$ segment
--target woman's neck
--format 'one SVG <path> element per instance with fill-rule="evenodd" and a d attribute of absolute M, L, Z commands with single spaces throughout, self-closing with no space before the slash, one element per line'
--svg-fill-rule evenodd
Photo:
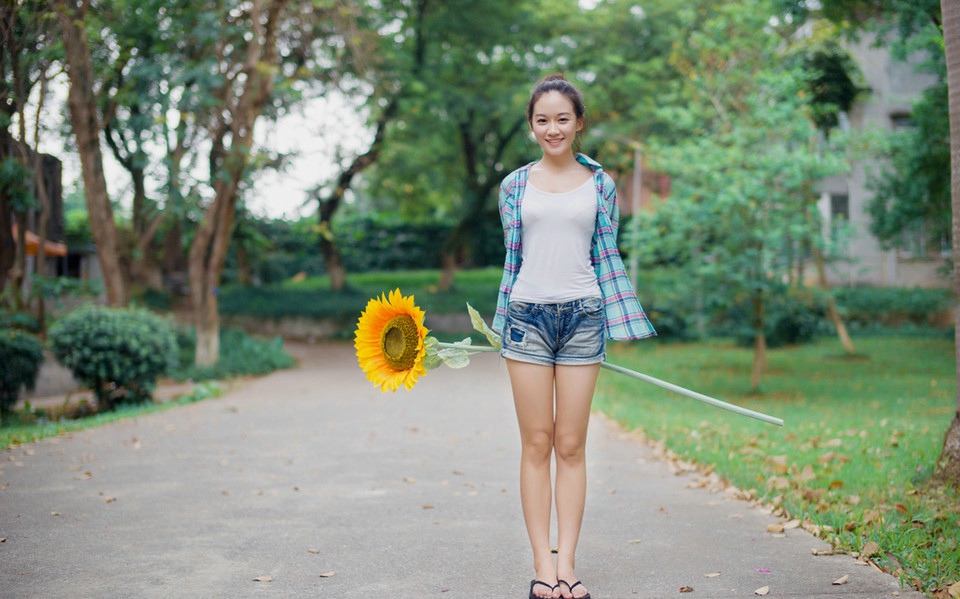
<path fill-rule="evenodd" d="M 542 168 L 553 171 L 563 171 L 579 165 L 574 154 L 570 153 L 562 156 L 555 156 L 543 155 L 539 162 L 539 166 Z"/>

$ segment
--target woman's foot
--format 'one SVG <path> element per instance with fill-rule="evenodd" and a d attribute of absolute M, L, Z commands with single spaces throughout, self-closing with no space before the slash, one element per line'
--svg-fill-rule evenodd
<path fill-rule="evenodd" d="M 558 585 L 563 599 L 591 599 L 590 593 L 586 589 L 581 582 L 573 577 L 570 578 L 577 581 L 576 582 L 570 583 L 563 579 L 558 580 Z"/>
<path fill-rule="evenodd" d="M 529 599 L 558 599 L 560 596 L 558 592 L 560 586 L 556 584 L 552 586 L 548 583 L 538 580 L 532 580 L 529 595 Z"/>

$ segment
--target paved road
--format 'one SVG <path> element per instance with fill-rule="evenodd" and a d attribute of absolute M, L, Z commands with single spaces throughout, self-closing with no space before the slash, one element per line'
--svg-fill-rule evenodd
<path fill-rule="evenodd" d="M 222 598 L 525 598 L 532 572 L 518 494 L 518 442 L 505 366 L 495 354 L 479 355 L 465 371 L 442 369 L 429 373 L 413 391 L 382 395 L 364 379 L 347 344 L 293 347 L 302 367 L 249 381 L 217 398 L 0 453 L 0 579 L 0 597 L 5 599 Z M 597 415 L 592 419 L 588 444 L 589 490 L 577 569 L 596 599 L 754 597 L 757 589 L 769 587 L 768 597 L 922 597 L 871 567 L 858 565 L 850 556 L 813 556 L 811 549 L 828 546 L 799 528 L 774 537 L 765 528 L 779 519 L 722 492 L 699 487 L 697 473 L 677 474 L 647 446 Z M 846 575 L 848 584 L 831 584 Z"/>

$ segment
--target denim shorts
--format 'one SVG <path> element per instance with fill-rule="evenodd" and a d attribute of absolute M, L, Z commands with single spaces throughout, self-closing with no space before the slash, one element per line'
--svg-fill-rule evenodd
<path fill-rule="evenodd" d="M 509 301 L 502 343 L 501 356 L 518 361 L 546 365 L 582 365 L 599 363 L 605 360 L 605 320 L 602 301 L 598 296 L 555 304 L 530 303 L 519 301 Z"/>

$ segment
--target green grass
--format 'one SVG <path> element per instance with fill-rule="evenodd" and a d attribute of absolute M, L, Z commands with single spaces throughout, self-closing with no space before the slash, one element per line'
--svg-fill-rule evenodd
<path fill-rule="evenodd" d="M 610 361 L 732 403 L 785 419 L 783 429 L 740 416 L 614 373 L 602 374 L 595 406 L 632 429 L 641 429 L 648 438 L 663 442 L 674 454 L 714 471 L 731 484 L 761 500 L 782 507 L 788 515 L 822 528 L 821 536 L 846 552 L 860 551 L 871 540 L 879 547 L 872 559 L 908 584 L 930 594 L 960 579 L 960 493 L 931 481 L 946 430 L 957 406 L 953 340 L 886 337 L 856 340 L 858 356 L 846 357 L 836 339 L 771 351 L 761 393 L 749 393 L 752 351 L 719 341 L 690 344 L 635 343 L 612 345 L 607 355 Z"/>
<path fill-rule="evenodd" d="M 37 441 L 43 439 L 119 421 L 125 419 L 166 410 L 178 406 L 218 396 L 223 392 L 221 385 L 214 380 L 195 385 L 192 392 L 168 401 L 146 403 L 131 405 L 123 405 L 112 411 L 81 418 L 50 420 L 43 410 L 29 408 L 15 412 L 0 428 L 0 450 Z"/>

